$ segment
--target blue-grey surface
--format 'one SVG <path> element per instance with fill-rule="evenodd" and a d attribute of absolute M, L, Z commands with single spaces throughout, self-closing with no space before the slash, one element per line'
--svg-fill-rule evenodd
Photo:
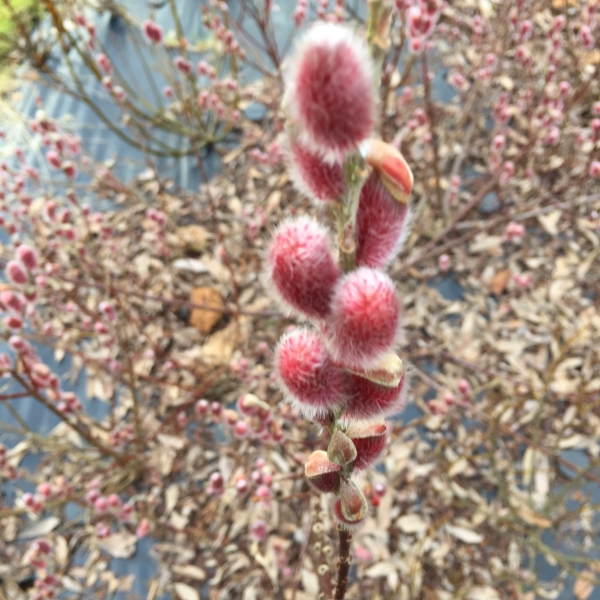
<path fill-rule="evenodd" d="M 43 84 L 43 80 L 35 84 L 23 86 L 23 99 L 19 108 L 24 115 L 33 117 L 38 109 L 35 99 L 40 98 L 43 108 L 49 117 L 56 119 L 82 137 L 84 149 L 99 163 L 115 159 L 114 173 L 125 181 L 129 181 L 145 167 L 145 159 L 142 153 L 110 130 L 100 119 L 92 107 L 68 94 L 61 93 L 52 87 Z M 113 83 L 127 89 L 134 86 L 138 95 L 155 108 L 164 108 L 166 104 L 160 93 L 166 82 L 155 65 L 156 60 L 168 60 L 168 56 L 162 50 L 153 55 L 138 29 L 130 26 L 120 17 L 107 12 L 96 21 L 97 33 L 97 53 L 104 51 L 114 66 Z M 122 112 L 103 87 L 91 73 L 79 55 L 71 50 L 69 57 L 75 77 L 79 80 L 109 122 L 121 129 L 124 134 L 131 136 L 131 132 L 121 125 Z M 175 159 L 157 158 L 156 163 L 162 176 L 172 178 L 177 186 L 196 190 L 201 181 L 195 157 L 189 156 Z M 191 41 L 205 37 L 199 6 L 194 2 L 180 0 L 177 4 L 182 23 L 186 25 L 185 34 Z M 49 66 L 73 87 L 71 73 L 58 47 L 49 60 Z M 168 3 L 163 3 L 163 7 L 154 11 L 154 17 L 163 27 L 167 33 L 175 28 Z M 176 135 L 154 128 L 151 133 L 168 148 L 181 149 L 183 142 Z M 129 2 L 127 6 L 133 17 L 142 20 L 150 15 L 145 2 Z"/>
<path fill-rule="evenodd" d="M 482 213 L 487 214 L 495 212 L 499 209 L 500 203 L 498 198 L 497 193 L 492 191 L 485 195 L 482 199 L 479 205 L 479 209 Z"/>

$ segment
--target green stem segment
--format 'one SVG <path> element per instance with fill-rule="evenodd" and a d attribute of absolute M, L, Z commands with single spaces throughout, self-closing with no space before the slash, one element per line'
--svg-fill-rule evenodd
<path fill-rule="evenodd" d="M 335 210 L 338 230 L 338 240 L 340 259 L 340 264 L 344 273 L 352 271 L 356 266 L 356 243 L 355 228 L 356 216 L 360 194 L 365 175 L 364 168 L 364 162 L 358 153 L 347 158 L 344 163 L 345 190 Z M 368 0 L 369 12 L 366 37 L 374 64 L 374 85 L 379 90 L 382 68 L 386 53 L 389 46 L 392 9 L 392 4 L 390 0 Z"/>
<path fill-rule="evenodd" d="M 386 53 L 389 47 L 390 41 L 390 32 L 393 6 L 391 0 L 368 0 L 369 13 L 367 27 L 366 37 L 375 67 L 374 72 L 376 86 L 379 87 L 382 68 Z"/>
<path fill-rule="evenodd" d="M 364 178 L 362 163 L 362 158 L 357 153 L 344 160 L 345 192 L 334 210 L 336 218 L 338 231 L 338 243 L 340 264 L 344 273 L 348 273 L 355 268 L 356 242 L 356 216 L 361 189 Z"/>

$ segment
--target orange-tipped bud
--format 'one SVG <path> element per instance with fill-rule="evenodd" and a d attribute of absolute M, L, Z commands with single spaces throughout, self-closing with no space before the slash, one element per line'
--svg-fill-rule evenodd
<path fill-rule="evenodd" d="M 357 454 L 354 465 L 355 470 L 362 470 L 373 464 L 377 459 L 385 447 L 387 428 L 384 420 L 377 422 L 352 422 L 348 428 L 346 433 L 351 439 L 356 448 Z"/>
<path fill-rule="evenodd" d="M 340 485 L 340 466 L 328 459 L 326 451 L 318 450 L 309 455 L 305 462 L 305 474 L 311 484 L 318 490 L 325 493 L 337 493 Z"/>
<path fill-rule="evenodd" d="M 229 409 L 225 409 L 222 414 L 226 423 L 231 426 L 235 425 L 239 419 L 239 415 L 236 410 Z"/>
<path fill-rule="evenodd" d="M 395 147 L 380 140 L 370 140 L 362 146 L 362 151 L 366 161 L 378 174 L 382 183 L 390 193 L 398 202 L 406 203 L 411 192 L 414 180 L 412 172 L 402 154 Z"/>

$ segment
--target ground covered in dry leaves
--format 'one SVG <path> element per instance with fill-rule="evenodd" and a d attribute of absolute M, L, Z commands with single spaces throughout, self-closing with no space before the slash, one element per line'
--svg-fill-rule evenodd
<path fill-rule="evenodd" d="M 395 420 L 381 467 L 362 474 L 359 481 L 369 498 L 374 485 L 383 482 L 388 489 L 354 538 L 349 598 L 471 600 L 556 598 L 565 581 L 577 600 L 588 598 L 600 577 L 597 549 L 600 419 L 600 196 L 597 182 L 587 178 L 586 156 L 598 155 L 598 144 L 581 150 L 575 139 L 586 127 L 592 102 L 598 95 L 598 55 L 579 54 L 563 67 L 575 97 L 558 144 L 547 146 L 531 137 L 531 114 L 522 114 L 511 103 L 511 132 L 504 155 L 515 162 L 516 175 L 507 182 L 489 174 L 489 111 L 502 91 L 517 96 L 528 76 L 508 55 L 501 76 L 491 82 L 476 82 L 447 105 L 435 104 L 435 145 L 423 139 L 431 121 L 412 130 L 405 123 L 416 108 L 432 111 L 430 92 L 420 78 L 421 57 L 406 78 L 394 67 L 385 88 L 383 138 L 398 140 L 415 174 L 412 232 L 402 253 L 389 269 L 404 303 L 404 339 L 399 352 L 411 375 L 410 407 Z M 262 122 L 247 122 L 239 148 L 220 149 L 223 170 L 197 193 L 174 190 L 150 168 L 131 184 L 106 177 L 95 179 L 93 192 L 118 204 L 91 228 L 76 216 L 80 243 L 94 260 L 83 261 L 73 249 L 37 246 L 47 262 L 63 265 L 41 300 L 43 317 L 64 333 L 54 344 L 56 357 L 73 354 L 73 376 L 86 371 L 88 396 L 106 403 L 109 416 L 98 421 L 83 413 L 75 418 L 80 432 L 62 423 L 46 438 L 32 433 L 7 453 L 14 468 L 29 451 L 39 453 L 43 462 L 34 472 L 20 474 L 34 483 L 64 477 L 71 488 L 37 520 L 21 506 L 0 503 L 0 576 L 19 578 L 28 573 L 20 536 L 28 526 L 53 541 L 56 567 L 78 598 L 131 587 L 133 575 L 118 577 L 111 572 L 111 557 L 129 557 L 136 551 L 135 525 L 115 523 L 109 537 L 97 539 L 94 514 L 84 499 L 91 479 L 101 476 L 103 489 L 134 501 L 136 519 L 149 519 L 158 567 L 149 584 L 149 599 L 166 592 L 186 600 L 226 598 L 312 600 L 336 577 L 337 534 L 327 512 L 327 499 L 311 491 L 303 476 L 303 459 L 314 449 L 327 447 L 327 436 L 283 404 L 271 373 L 271 352 L 280 334 L 294 323 L 283 317 L 262 284 L 262 255 L 271 230 L 287 215 L 314 213 L 333 225 L 329 213 L 293 191 L 282 162 L 253 160 L 252 148 L 269 153 L 281 122 L 278 81 L 254 85 L 255 97 L 269 108 Z M 264 439 L 235 437 L 224 416 L 198 415 L 194 407 L 201 398 L 232 409 L 242 393 L 253 393 L 271 406 L 272 420 Z M 86 331 L 64 308 L 70 302 L 89 315 L 102 298 L 113 298 L 119 313 L 116 345 Z M 441 39 L 442 61 L 450 70 L 479 61 L 476 52 L 457 54 Z M 251 478 L 258 458 L 273 481 L 270 501 L 259 498 Z M 207 478 L 218 469 L 227 483 L 223 496 L 207 495 Z M 118 451 L 120 458 L 109 458 L 83 442 L 85 433 Z M 147 214 L 150 205 L 169 216 L 163 237 Z M 543 29 L 559 9 L 538 7 L 536 25 Z M 504 230 L 510 221 L 525 226 L 523 239 L 508 240 Z M 251 525 L 265 519 L 269 534 L 263 542 L 250 536 Z M 51 240 L 50 226 L 38 218 L 34 238 Z M 69 521 L 62 512 L 69 502 L 81 506 L 81 516 Z M 452 175 L 462 175 L 457 199 L 448 200 Z M 251 480 L 248 493 L 239 494 L 234 486 L 241 475 Z M 483 213 L 479 202 L 493 194 L 496 210 Z M 556 578 L 546 584 L 539 573 L 545 561 Z M 400 83 L 413 85 L 413 99 L 402 100 Z M 109 244 L 99 235 L 106 224 L 113 229 Z M 44 200 L 31 204 L 30 215 L 41 214 Z M 440 271 L 439 256 L 449 255 L 449 269 Z M 72 563 L 75 552 L 84 552 L 85 564 Z M 459 381 L 466 380 L 471 391 L 460 393 Z M 248 421 L 260 433 L 261 423 Z"/>

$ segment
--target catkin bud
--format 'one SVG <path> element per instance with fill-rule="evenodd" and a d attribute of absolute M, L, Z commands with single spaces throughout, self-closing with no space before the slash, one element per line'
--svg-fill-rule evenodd
<path fill-rule="evenodd" d="M 156 44 L 161 44 L 163 40 L 163 30 L 161 26 L 154 22 L 150 20 L 145 20 L 142 25 L 142 29 L 144 34 L 148 41 L 152 42 Z"/>
<path fill-rule="evenodd" d="M 21 317 L 17 315 L 12 314 L 5 317 L 4 320 L 5 325 L 10 329 L 15 330 L 21 329 L 23 325 L 23 321 Z"/>
<path fill-rule="evenodd" d="M 275 363 L 278 377 L 282 385 L 283 390 L 305 415 L 312 417 L 325 417 L 342 403 L 343 399 L 344 379 L 342 370 L 334 365 L 322 341 L 318 335 L 308 330 L 298 329 L 282 337 L 276 349 L 275 356 Z"/>
<path fill-rule="evenodd" d="M 144 518 L 140 522 L 136 530 L 136 536 L 139 538 L 143 538 L 147 536 L 152 530 L 152 525 L 149 520 Z"/>
<path fill-rule="evenodd" d="M 368 369 L 375 366 L 392 348 L 398 335 L 400 324 L 400 303 L 392 281 L 385 273 L 369 268 L 361 267 L 344 276 L 337 284 L 332 300 L 330 318 L 323 328 L 328 341 L 328 346 L 335 362 L 351 369 Z"/>
<path fill-rule="evenodd" d="M 47 153 L 46 158 L 48 162 L 52 167 L 56 169 L 60 169 L 61 164 L 61 160 L 60 157 L 56 151 L 52 150 L 51 150 Z"/>
<path fill-rule="evenodd" d="M 16 252 L 16 256 L 18 260 L 20 260 L 27 270 L 31 271 L 37 268 L 38 264 L 38 259 L 37 252 L 31 247 L 27 245 L 23 244 L 17 248 Z"/>
<path fill-rule="evenodd" d="M 331 511 L 334 518 L 339 527 L 347 531 L 353 532 L 358 530 L 364 524 L 364 516 L 362 519 L 354 520 L 347 519 L 343 513 L 341 501 L 339 498 L 334 498 L 331 504 Z M 365 511 L 365 517 L 367 512 Z"/>
<path fill-rule="evenodd" d="M 344 189 L 344 175 L 341 162 L 330 163 L 302 145 L 298 140 L 290 140 L 288 144 L 288 156 L 290 177 L 298 190 L 308 196 L 323 201 L 335 200 L 341 195 Z"/>
<path fill-rule="evenodd" d="M 318 450 L 309 455 L 305 462 L 305 474 L 311 484 L 318 490 L 325 493 L 335 492 L 339 489 L 340 481 L 340 466 L 328 459 L 326 451 Z"/>
<path fill-rule="evenodd" d="M 385 447 L 387 427 L 384 420 L 376 422 L 352 421 L 348 428 L 346 434 L 352 441 L 356 449 L 356 458 L 353 465 L 355 470 L 362 470 L 373 464 L 377 459 Z"/>
<path fill-rule="evenodd" d="M 368 49 L 364 41 L 358 37 L 347 27 L 331 23 L 317 23 L 307 32 L 298 45 L 290 63 L 287 79 L 285 104 L 290 121 L 298 127 L 300 139 L 306 146 L 329 159 L 341 159 L 344 154 L 356 150 L 361 142 L 370 136 L 374 128 L 376 112 L 376 99 L 373 81 L 373 68 Z"/>
<path fill-rule="evenodd" d="M 250 531 L 251 535 L 255 540 L 260 541 L 264 541 L 268 534 L 268 529 L 266 523 L 262 520 L 258 520 L 251 524 Z"/>
<path fill-rule="evenodd" d="M 20 285 L 25 284 L 28 280 L 27 273 L 22 263 L 18 261 L 12 260 L 7 263 L 6 267 L 5 272 L 10 281 L 16 284 Z"/>
<path fill-rule="evenodd" d="M 401 247 L 408 233 L 410 217 L 408 203 L 396 201 L 382 183 L 378 174 L 374 171 L 367 179 L 361 191 L 356 222 L 357 237 L 356 248 L 356 265 L 374 268 L 383 268 L 391 261 Z"/>
<path fill-rule="evenodd" d="M 18 313 L 22 312 L 25 304 L 23 299 L 21 295 L 13 292 L 9 290 L 6 290 L 0 293 L 0 303 L 6 307 L 11 309 Z"/>
<path fill-rule="evenodd" d="M 340 271 L 332 256 L 327 238 L 327 231 L 316 221 L 308 217 L 301 217 L 297 219 L 285 221 L 276 231 L 268 250 L 267 261 L 267 274 L 280 298 L 286 306 L 309 317 L 325 317 L 329 311 L 329 306 L 335 285 L 340 275 Z"/>
<path fill-rule="evenodd" d="M 181 56 L 177 56 L 173 61 L 176 68 L 180 71 L 186 75 L 189 75 L 192 71 L 192 66 L 190 62 Z"/>
<path fill-rule="evenodd" d="M 407 389 L 405 373 L 396 387 L 386 387 L 354 374 L 349 373 L 346 381 L 348 398 L 345 408 L 345 416 L 349 419 L 366 419 L 394 414 L 402 410 L 405 404 Z"/>
<path fill-rule="evenodd" d="M 357 450 L 352 440 L 344 433 L 338 429 L 336 429 L 331 438 L 328 446 L 327 455 L 329 460 L 341 466 L 345 466 L 355 461 L 357 454 Z"/>

